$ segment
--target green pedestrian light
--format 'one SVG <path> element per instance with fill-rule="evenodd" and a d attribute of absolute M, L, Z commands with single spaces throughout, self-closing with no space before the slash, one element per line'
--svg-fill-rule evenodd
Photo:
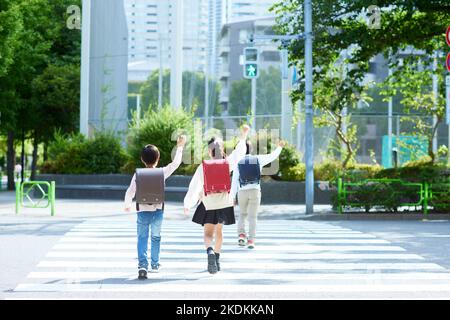
<path fill-rule="evenodd" d="M 257 78 L 259 74 L 258 69 L 258 64 L 254 63 L 246 63 L 244 69 L 244 78 L 249 79 Z"/>

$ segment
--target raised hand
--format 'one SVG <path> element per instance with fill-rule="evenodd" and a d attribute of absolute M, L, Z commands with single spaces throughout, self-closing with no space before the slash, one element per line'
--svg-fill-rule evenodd
<path fill-rule="evenodd" d="M 186 135 L 180 135 L 177 140 L 177 147 L 184 147 L 186 143 L 187 137 L 186 139 Z"/>
<path fill-rule="evenodd" d="M 278 143 L 278 145 L 279 147 L 284 148 L 286 146 L 286 142 L 284 140 L 280 140 Z"/>
<path fill-rule="evenodd" d="M 249 126 L 246 124 L 245 123 L 242 127 L 242 133 L 245 139 L 247 137 L 250 131 L 250 126 Z"/>

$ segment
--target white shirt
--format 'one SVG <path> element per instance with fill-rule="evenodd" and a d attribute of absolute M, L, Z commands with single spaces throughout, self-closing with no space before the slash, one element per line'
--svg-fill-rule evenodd
<path fill-rule="evenodd" d="M 165 180 L 171 176 L 176 170 L 180 165 L 182 161 L 183 147 L 178 147 L 174 158 L 172 162 L 165 167 L 163 167 L 164 177 Z M 134 174 L 131 181 L 130 185 L 127 190 L 125 196 L 125 208 L 131 208 L 132 206 L 133 198 L 135 197 L 136 189 L 136 174 Z M 139 211 L 155 211 L 162 208 L 162 204 L 155 204 L 151 205 L 145 204 L 139 204 Z"/>
<path fill-rule="evenodd" d="M 232 188 L 231 192 L 233 199 L 235 198 L 238 191 L 240 190 L 259 189 L 260 191 L 260 184 L 248 184 L 241 187 L 239 181 L 239 170 L 235 170 L 233 173 L 232 182 Z M 280 154 L 282 150 L 282 147 L 277 147 L 272 153 L 264 155 L 256 155 L 257 158 L 259 162 L 261 172 L 263 167 L 272 162 L 279 157 Z"/>
<path fill-rule="evenodd" d="M 233 200 L 231 193 L 215 194 L 208 195 L 208 200 L 212 199 L 214 201 L 204 201 L 204 186 L 203 167 L 201 164 L 197 169 L 189 185 L 189 189 L 184 199 L 184 208 L 193 208 L 200 200 L 205 206 L 206 210 L 213 210 L 225 208 L 233 206 Z M 239 161 L 245 156 L 246 150 L 246 140 L 244 139 L 239 141 L 234 151 L 226 158 L 229 164 L 230 174 L 235 169 Z"/>

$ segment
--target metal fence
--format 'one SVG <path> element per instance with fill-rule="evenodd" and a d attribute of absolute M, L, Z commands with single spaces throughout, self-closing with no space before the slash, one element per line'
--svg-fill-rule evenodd
<path fill-rule="evenodd" d="M 351 125 L 356 125 L 357 129 L 357 145 L 356 160 L 360 163 L 372 163 L 375 161 L 380 164 L 382 163 L 383 151 L 383 137 L 387 136 L 388 132 L 388 116 L 376 114 L 353 114 L 350 121 Z M 210 117 L 207 122 L 204 118 L 200 118 L 203 124 L 210 128 L 215 128 L 222 131 L 225 136 L 225 129 L 236 129 L 243 123 L 257 123 L 251 127 L 257 130 L 264 129 L 278 129 L 281 135 L 281 114 L 267 114 L 265 115 L 256 115 L 254 121 L 251 116 L 230 116 Z M 419 118 L 428 125 L 431 125 L 433 121 L 432 117 L 408 115 L 394 115 L 392 119 L 392 128 L 393 136 L 417 136 L 419 131 L 416 125 Z M 314 127 L 314 161 L 319 162 L 325 158 L 331 142 L 336 139 L 335 129 L 332 127 Z M 292 129 L 292 137 L 290 142 L 298 147 L 297 148 L 303 155 L 305 150 L 304 141 L 304 128 L 301 118 L 300 123 Z M 438 127 L 437 136 L 437 147 L 444 145 L 448 147 L 449 139 L 449 127 L 443 123 Z M 426 150 L 426 146 L 421 146 Z M 419 153 L 416 157 L 420 157 Z"/>

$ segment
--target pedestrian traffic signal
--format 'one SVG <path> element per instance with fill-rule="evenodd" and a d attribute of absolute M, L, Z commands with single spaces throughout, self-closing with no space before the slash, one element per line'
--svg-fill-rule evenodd
<path fill-rule="evenodd" d="M 259 51 L 257 48 L 251 47 L 246 47 L 248 48 L 244 48 L 244 78 L 249 79 L 254 79 L 258 77 L 259 75 L 259 70 L 258 66 L 259 58 Z"/>
<path fill-rule="evenodd" d="M 249 79 L 257 78 L 259 75 L 259 71 L 258 64 L 256 63 L 245 63 L 244 66 L 244 78 Z"/>

